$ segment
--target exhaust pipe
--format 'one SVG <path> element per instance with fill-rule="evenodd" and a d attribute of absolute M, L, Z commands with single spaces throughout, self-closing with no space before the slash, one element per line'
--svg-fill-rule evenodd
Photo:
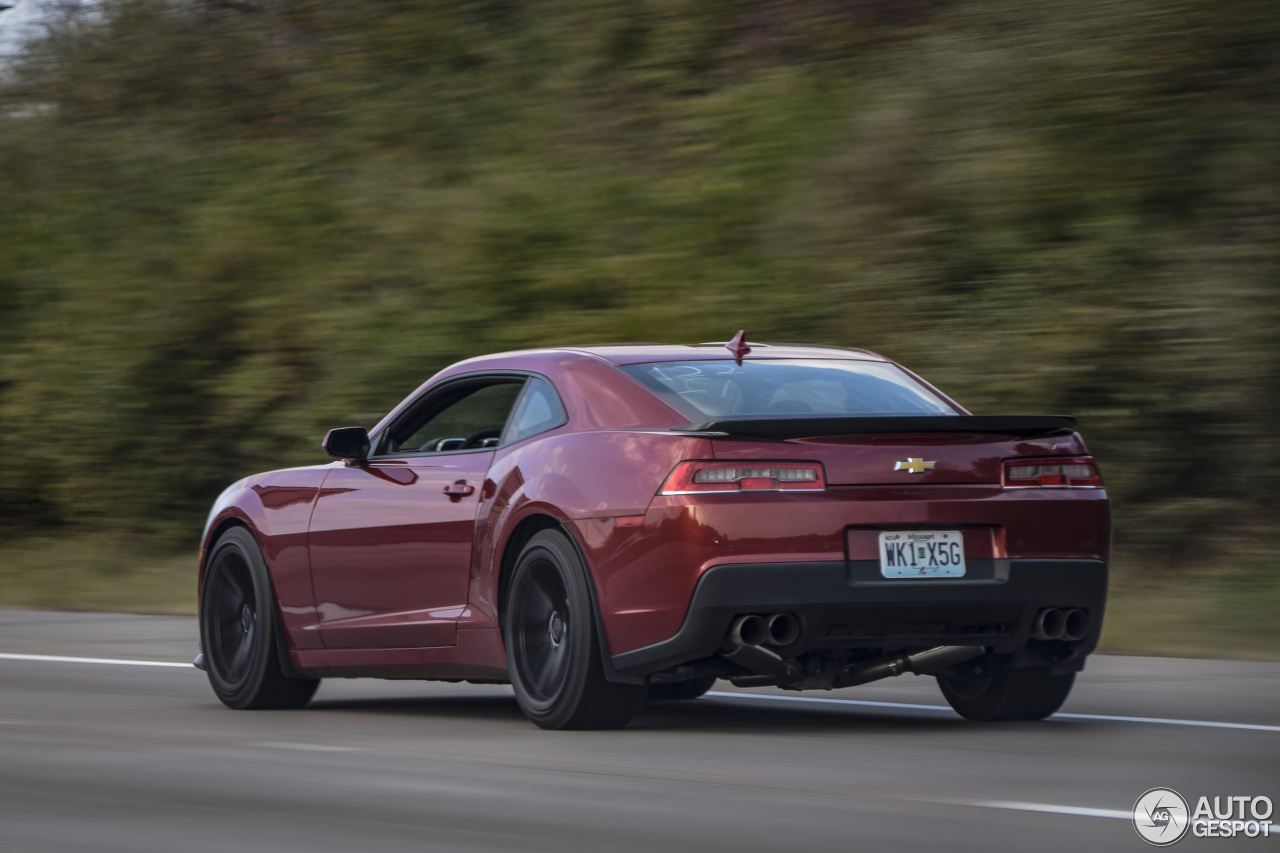
<path fill-rule="evenodd" d="M 1065 612 L 1063 624 L 1062 639 L 1074 642 L 1084 639 L 1088 633 L 1090 625 L 1089 614 L 1083 609 L 1072 609 Z"/>
<path fill-rule="evenodd" d="M 1039 640 L 1053 640 L 1058 639 L 1062 636 L 1066 623 L 1066 616 L 1061 609 L 1053 608 L 1046 608 L 1038 613 L 1034 621 L 1032 637 Z"/>
<path fill-rule="evenodd" d="M 980 646 L 941 646 L 914 653 L 889 656 L 862 663 L 849 669 L 836 686 L 851 686 L 863 684 L 889 677 L 895 677 L 907 672 L 922 675 L 937 674 L 963 662 L 985 654 L 985 648 Z"/>
<path fill-rule="evenodd" d="M 769 638 L 769 629 L 764 619 L 755 615 L 738 616 L 732 624 L 727 635 L 727 641 L 736 646 L 758 646 Z"/>
<path fill-rule="evenodd" d="M 790 645 L 799 639 L 801 631 L 799 620 L 793 615 L 788 613 L 780 613 L 772 616 L 767 620 L 768 644 L 780 647 Z"/>
<path fill-rule="evenodd" d="M 775 677 L 792 677 L 799 674 L 799 670 L 772 651 L 761 646 L 770 636 L 769 626 L 759 615 L 738 616 L 732 624 L 720 651 L 722 656 L 760 676 L 770 676 L 769 683 L 774 683 Z"/>

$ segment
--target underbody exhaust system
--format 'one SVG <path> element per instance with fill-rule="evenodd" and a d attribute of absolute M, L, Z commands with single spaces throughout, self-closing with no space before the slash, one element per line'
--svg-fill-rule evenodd
<path fill-rule="evenodd" d="M 943 673 L 951 667 L 985 654 L 984 646 L 941 646 L 913 653 L 900 653 L 857 663 L 835 677 L 831 675 L 803 678 L 805 672 L 765 645 L 785 646 L 800 639 L 800 625 L 798 619 L 790 614 L 777 614 L 766 619 L 756 615 L 739 616 L 732 623 L 720 651 L 723 657 L 748 670 L 753 674 L 731 678 L 736 686 L 760 686 L 777 684 L 820 687 L 838 687 L 858 685 L 910 672 L 923 675 Z"/>
<path fill-rule="evenodd" d="M 1055 640 L 1060 639 L 1073 642 L 1081 640 L 1087 636 L 1090 625 L 1090 618 L 1087 611 L 1077 608 L 1064 610 L 1056 608 L 1046 608 L 1037 613 L 1033 625 L 1032 638 L 1039 640 Z"/>
<path fill-rule="evenodd" d="M 914 653 L 892 655 L 860 663 L 850 668 L 839 681 L 839 686 L 852 686 L 901 675 L 906 672 L 922 675 L 939 674 L 956 665 L 985 654 L 985 648 L 980 646 L 940 646 Z"/>

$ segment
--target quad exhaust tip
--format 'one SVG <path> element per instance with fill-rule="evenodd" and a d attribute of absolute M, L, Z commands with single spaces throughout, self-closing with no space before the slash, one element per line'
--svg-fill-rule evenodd
<path fill-rule="evenodd" d="M 1034 639 L 1043 640 L 1054 640 L 1061 639 L 1073 642 L 1081 640 L 1087 636 L 1090 625 L 1090 618 L 1087 611 L 1077 608 L 1067 609 L 1047 608 L 1040 611 L 1035 617 L 1032 634 Z"/>
<path fill-rule="evenodd" d="M 755 615 L 746 615 L 736 618 L 732 624 L 728 633 L 728 641 L 735 646 L 757 646 L 765 642 L 769 637 L 769 626 L 762 617 Z"/>
<path fill-rule="evenodd" d="M 787 613 L 773 614 L 767 621 L 768 639 L 768 644 L 780 647 L 789 645 L 797 641 L 802 633 L 799 621 L 794 615 Z"/>
<path fill-rule="evenodd" d="M 1084 639 L 1089 630 L 1090 621 L 1087 612 L 1081 609 L 1073 609 L 1066 612 L 1062 638 L 1071 641 L 1078 641 Z"/>
<path fill-rule="evenodd" d="M 755 674 L 755 678 L 761 683 L 777 683 L 779 679 L 795 678 L 799 673 L 796 667 L 765 646 L 772 636 L 770 626 L 774 618 L 767 621 L 759 615 L 744 615 L 736 618 L 731 625 L 720 651 L 722 656 Z M 778 631 L 783 634 L 785 625 L 779 625 Z"/>
<path fill-rule="evenodd" d="M 1059 639 L 1062 635 L 1066 620 L 1064 612 L 1057 608 L 1047 608 L 1040 611 L 1035 618 L 1033 636 L 1037 639 L 1042 639 L 1046 640 Z"/>
<path fill-rule="evenodd" d="M 780 613 L 767 616 L 747 615 L 737 617 L 730 627 L 726 639 L 729 644 L 740 647 L 763 645 L 781 647 L 794 643 L 801 637 L 801 626 L 797 617 L 789 613 Z"/>

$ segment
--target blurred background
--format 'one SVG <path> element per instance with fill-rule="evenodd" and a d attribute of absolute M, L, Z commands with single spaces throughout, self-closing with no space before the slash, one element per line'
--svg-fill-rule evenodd
<path fill-rule="evenodd" d="M 906 364 L 978 413 L 1074 413 L 1114 496 L 1117 556 L 1105 650 L 1280 658 L 1280 441 L 1280 8 L 1271 0 L 577 0 L 101 0 L 91 3 L 10 0 L 0 16 L 0 606 L 194 613 L 197 537 L 211 501 L 228 483 L 256 470 L 325 461 L 317 444 L 328 427 L 371 423 L 436 370 L 471 354 L 548 344 L 724 340 L 742 327 L 754 341 L 813 342 L 872 348 Z"/>

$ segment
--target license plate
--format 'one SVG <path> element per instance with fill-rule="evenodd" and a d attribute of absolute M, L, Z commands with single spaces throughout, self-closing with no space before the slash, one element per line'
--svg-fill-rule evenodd
<path fill-rule="evenodd" d="M 962 577 L 965 573 L 963 538 L 961 531 L 899 531 L 895 532 L 880 532 L 879 537 L 880 566 L 882 576 L 888 578 L 923 577 Z"/>

